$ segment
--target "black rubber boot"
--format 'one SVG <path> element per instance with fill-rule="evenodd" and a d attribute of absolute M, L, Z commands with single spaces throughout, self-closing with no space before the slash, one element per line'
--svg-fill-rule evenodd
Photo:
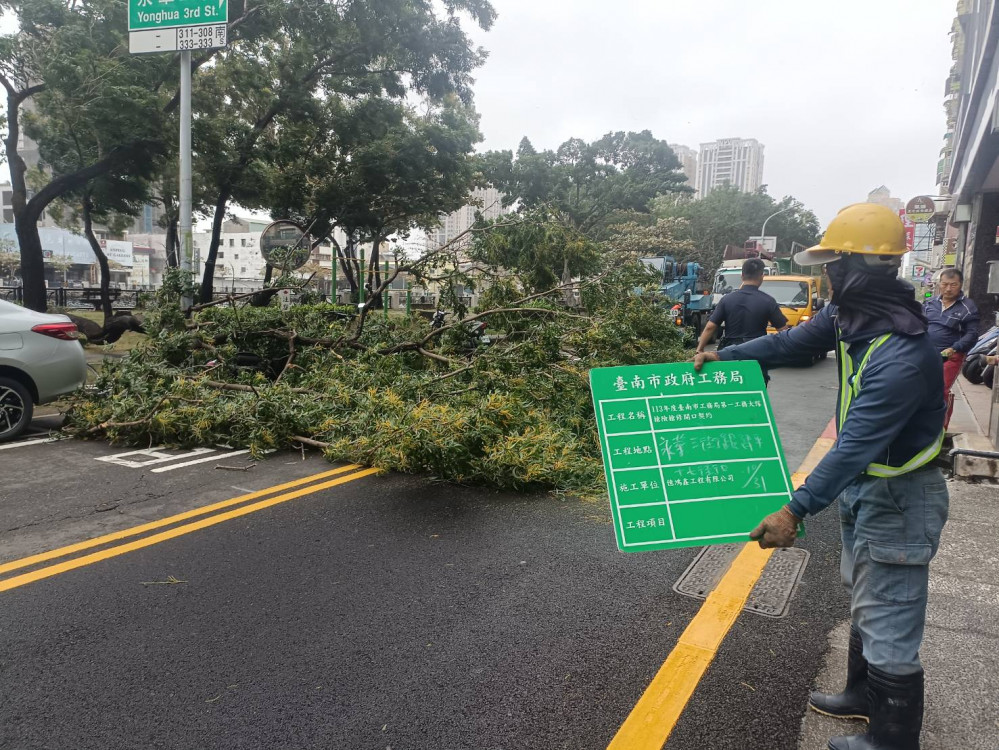
<path fill-rule="evenodd" d="M 869 666 L 868 687 L 871 713 L 868 731 L 863 735 L 833 738 L 829 743 L 829 750 L 919 750 L 924 705 L 923 672 L 900 676 L 889 674 Z"/>
<path fill-rule="evenodd" d="M 849 643 L 846 687 L 843 692 L 836 694 L 829 694 L 816 691 L 810 694 L 808 706 L 819 713 L 837 718 L 869 720 L 869 707 L 867 691 L 868 683 L 868 664 L 863 655 L 862 643 L 859 631 L 851 627 Z"/>

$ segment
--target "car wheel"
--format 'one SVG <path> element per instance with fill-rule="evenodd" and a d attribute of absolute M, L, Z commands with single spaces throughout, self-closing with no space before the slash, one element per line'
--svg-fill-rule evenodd
<path fill-rule="evenodd" d="M 0 377 L 0 441 L 8 440 L 17 437 L 27 428 L 31 420 L 33 412 L 33 403 L 31 395 L 25 386 L 16 380 Z"/>

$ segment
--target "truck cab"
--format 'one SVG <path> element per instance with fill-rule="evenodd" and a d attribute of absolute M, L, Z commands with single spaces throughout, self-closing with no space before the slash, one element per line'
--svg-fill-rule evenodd
<path fill-rule="evenodd" d="M 739 288 L 742 283 L 742 271 L 743 259 L 724 261 L 715 274 L 712 290 L 712 307 L 716 306 L 724 295 Z M 764 260 L 764 269 L 765 279 L 779 272 L 776 265 L 773 261 Z"/>
<path fill-rule="evenodd" d="M 819 278 L 805 275 L 773 275 L 764 277 L 761 290 L 774 298 L 777 302 L 788 321 L 788 325 L 792 327 L 808 321 L 824 306 L 824 300 L 820 297 Z M 776 333 L 775 329 L 770 327 L 767 332 Z"/>

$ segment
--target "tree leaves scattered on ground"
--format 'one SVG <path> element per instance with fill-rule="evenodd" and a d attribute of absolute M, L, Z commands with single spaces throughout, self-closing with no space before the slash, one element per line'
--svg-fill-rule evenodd
<path fill-rule="evenodd" d="M 678 333 L 651 299 L 631 293 L 650 279 L 641 269 L 628 265 L 610 269 L 580 285 L 581 308 L 568 310 L 559 302 L 560 288 L 529 298 L 512 283 L 493 284 L 471 317 L 432 332 L 425 317 L 369 317 L 358 337 L 358 320 L 349 309 L 327 305 L 300 306 L 289 309 L 218 306 L 198 312 L 187 322 L 168 304 L 145 318 L 151 340 L 128 356 L 108 364 L 93 390 L 78 397 L 70 413 L 70 432 L 133 445 L 224 445 L 249 448 L 256 457 L 265 451 L 305 444 L 321 447 L 329 460 L 356 462 L 391 470 L 428 473 L 443 479 L 514 489 L 549 489 L 586 493 L 601 492 L 602 474 L 587 373 L 592 367 L 676 361 L 685 357 Z M 470 351 L 466 325 L 471 319 L 486 320 L 497 340 L 491 347 Z"/>

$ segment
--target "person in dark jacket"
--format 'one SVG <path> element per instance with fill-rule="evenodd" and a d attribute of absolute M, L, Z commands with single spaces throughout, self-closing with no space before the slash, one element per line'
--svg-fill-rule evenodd
<path fill-rule="evenodd" d="M 809 707 L 827 715 L 869 719 L 866 734 L 832 738 L 830 750 L 918 750 L 923 713 L 923 672 L 918 654 L 925 623 L 929 563 L 937 551 L 948 508 L 948 488 L 939 470 L 930 464 L 941 448 L 946 407 L 941 395 L 942 363 L 939 351 L 927 334 L 927 321 L 910 285 L 896 277 L 906 248 L 903 223 L 892 210 L 873 204 L 858 204 L 845 208 L 831 222 L 820 244 L 794 257 L 800 265 L 824 264 L 832 287 L 832 303 L 803 325 L 715 353 L 697 353 L 694 366 L 699 369 L 705 361 L 754 359 L 771 368 L 795 362 L 802 356 L 837 349 L 840 371 L 836 442 L 784 508 L 766 517 L 750 535 L 764 547 L 789 547 L 794 543 L 800 521 L 825 509 L 838 497 L 842 537 L 841 574 L 851 597 L 851 629 L 846 690 L 839 694 L 812 693 Z"/>
<path fill-rule="evenodd" d="M 943 369 L 943 390 L 948 406 L 945 421 L 945 428 L 949 423 L 953 407 L 953 397 L 951 390 L 964 362 L 967 353 L 977 342 L 980 316 L 976 304 L 962 293 L 963 272 L 952 268 L 941 272 L 938 285 L 940 293 L 926 302 L 922 309 L 928 321 L 928 334 L 932 342 L 940 351 L 944 360 Z"/>
<path fill-rule="evenodd" d="M 723 337 L 719 344 L 718 350 L 766 335 L 768 324 L 779 330 L 787 327 L 787 320 L 775 299 L 759 289 L 764 279 L 765 264 L 759 259 L 751 258 L 744 262 L 742 268 L 742 284 L 740 288 L 723 296 L 711 315 L 699 338 L 697 352 L 703 351 L 721 325 L 725 325 Z"/>

